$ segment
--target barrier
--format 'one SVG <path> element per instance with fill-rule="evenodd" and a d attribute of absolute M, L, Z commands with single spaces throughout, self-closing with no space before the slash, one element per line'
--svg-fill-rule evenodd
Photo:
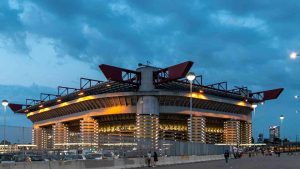
<path fill-rule="evenodd" d="M 131 168 L 146 167 L 145 158 L 123 158 L 125 159 L 107 160 L 86 160 L 82 161 L 78 160 L 74 161 L 64 161 L 34 162 L 28 163 L 24 162 L 7 164 L 0 164 L 0 169 L 114 169 Z M 206 161 L 217 160 L 224 159 L 223 155 L 209 155 L 205 156 L 180 156 L 164 157 L 160 157 L 157 165 L 166 165 L 179 164 L 199 162 Z"/>

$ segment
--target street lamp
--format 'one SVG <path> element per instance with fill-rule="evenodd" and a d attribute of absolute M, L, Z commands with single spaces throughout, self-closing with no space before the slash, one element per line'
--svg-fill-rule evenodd
<path fill-rule="evenodd" d="M 298 58 L 297 57 L 300 55 L 296 52 L 292 52 L 290 55 L 290 58 L 294 60 Z"/>
<path fill-rule="evenodd" d="M 4 108 L 4 130 L 3 135 L 4 141 L 3 145 L 4 147 L 4 151 L 6 151 L 5 147 L 6 145 L 6 108 L 8 105 L 8 101 L 4 99 L 3 101 L 2 99 L 2 105 Z"/>
<path fill-rule="evenodd" d="M 280 116 L 281 126 L 285 117 L 282 115 Z"/>
<path fill-rule="evenodd" d="M 190 83 L 190 127 L 189 132 L 190 134 L 189 141 L 192 142 L 192 89 L 193 81 L 196 77 L 194 73 L 192 72 L 188 72 L 190 73 L 187 73 L 186 77 L 187 79 Z"/>
<path fill-rule="evenodd" d="M 285 117 L 282 115 L 278 118 L 280 118 L 280 123 L 281 121 L 280 126 L 280 127 L 282 138 L 281 143 L 283 147 L 283 136 L 282 132 L 283 134 L 283 129 L 282 124 Z"/>
<path fill-rule="evenodd" d="M 256 107 L 257 109 L 257 104 L 254 104 L 250 106 L 253 108 L 254 115 L 255 117 Z"/>

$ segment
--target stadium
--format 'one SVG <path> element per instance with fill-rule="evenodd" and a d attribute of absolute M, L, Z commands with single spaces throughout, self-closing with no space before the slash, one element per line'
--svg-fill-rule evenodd
<path fill-rule="evenodd" d="M 204 84 L 202 76 L 194 75 L 189 71 L 194 62 L 188 61 L 165 68 L 161 68 L 140 64 L 136 70 L 131 70 L 103 64 L 98 66 L 108 81 L 102 81 L 85 78 L 81 78 L 79 88 L 59 86 L 56 94 L 40 93 L 40 99 L 27 99 L 25 104 L 10 103 L 9 107 L 16 113 L 24 114 L 33 122 L 32 137 L 32 142 L 39 150 L 54 149 L 114 148 L 119 147 L 133 149 L 159 149 L 161 142 L 165 145 L 169 141 L 188 141 L 198 143 L 236 145 L 246 145 L 251 143 L 252 133 L 252 111 L 257 105 L 276 98 L 281 94 L 283 88 L 254 92 L 245 87 L 237 87 L 233 89 L 228 89 L 227 82 L 223 82 L 212 84 Z M 188 75 L 193 78 L 187 79 Z"/>

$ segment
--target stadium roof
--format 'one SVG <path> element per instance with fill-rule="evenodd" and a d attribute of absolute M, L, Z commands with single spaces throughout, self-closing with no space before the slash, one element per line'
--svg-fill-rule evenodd
<path fill-rule="evenodd" d="M 58 86 L 57 90 L 57 94 L 51 94 L 41 93 L 39 99 L 27 99 L 25 104 L 10 103 L 9 106 L 15 113 L 19 113 L 26 114 L 30 112 L 38 110 L 42 108 L 53 106 L 59 104 L 59 103 L 73 100 L 83 96 L 95 95 L 107 93 L 124 92 L 129 92 L 138 91 L 141 81 L 141 74 L 140 72 L 103 64 L 98 66 L 105 76 L 108 81 L 102 81 L 85 78 L 80 78 L 80 87 L 77 88 Z M 230 98 L 247 102 L 251 104 L 265 101 L 275 99 L 280 95 L 284 88 L 281 88 L 257 92 L 252 92 L 246 87 L 237 87 L 233 89 L 228 89 L 227 82 L 222 82 L 206 85 L 204 84 L 202 75 L 198 75 L 193 82 L 193 91 L 229 98 Z M 176 65 L 165 68 L 158 68 L 158 70 L 153 72 L 153 83 L 156 89 L 160 90 L 177 91 L 189 91 L 190 83 L 185 77 L 194 63 L 190 61 L 188 61 Z M 143 65 L 139 64 L 139 66 L 149 66 L 147 65 Z"/>

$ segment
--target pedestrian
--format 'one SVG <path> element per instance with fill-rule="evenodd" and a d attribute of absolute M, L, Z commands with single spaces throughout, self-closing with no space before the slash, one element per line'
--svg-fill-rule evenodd
<path fill-rule="evenodd" d="M 226 163 L 228 163 L 229 155 L 229 151 L 227 149 L 224 154 L 225 159 Z"/>
<path fill-rule="evenodd" d="M 151 167 L 151 152 L 150 150 L 147 154 L 147 159 L 148 167 Z"/>
<path fill-rule="evenodd" d="M 154 160 L 153 167 L 155 167 L 158 160 L 158 156 L 156 152 L 155 151 L 153 156 Z"/>

